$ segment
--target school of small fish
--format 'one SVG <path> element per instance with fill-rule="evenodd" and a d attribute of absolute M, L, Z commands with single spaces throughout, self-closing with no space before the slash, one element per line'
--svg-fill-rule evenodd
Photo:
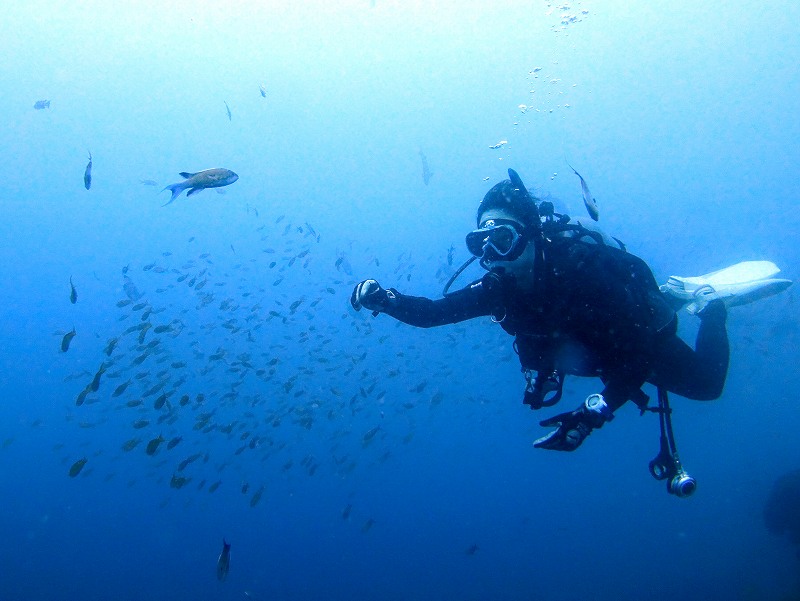
<path fill-rule="evenodd" d="M 349 310 L 347 300 L 358 270 L 383 269 L 386 284 L 407 285 L 419 268 L 429 277 L 438 264 L 437 286 L 453 274 L 455 245 L 443 247 L 440 256 L 414 260 L 410 252 L 388 261 L 349 249 L 335 253 L 326 252 L 322 233 L 308 222 L 295 223 L 285 216 L 264 218 L 248 206 L 249 231 L 237 232 L 236 249 L 219 255 L 203 250 L 194 235 L 187 240 L 187 253 L 161 249 L 151 261 L 123 266 L 115 283 L 122 296 L 108 306 L 99 306 L 117 326 L 106 332 L 85 331 L 80 348 L 70 350 L 76 371 L 65 380 L 65 394 L 71 406 L 68 419 L 82 430 L 108 429 L 118 441 L 89 451 L 77 442 L 60 448 L 70 478 L 123 478 L 125 471 L 144 464 L 149 480 L 161 482 L 170 495 L 213 494 L 221 489 L 237 491 L 252 509 L 267 504 L 276 479 L 299 481 L 324 472 L 344 481 L 385 464 L 415 440 L 416 423 L 446 405 L 455 366 L 444 360 L 431 364 L 424 348 L 392 343 L 395 325 L 366 318 Z M 378 525 L 355 499 L 341 514 L 367 533 Z M 435 332 L 444 348 L 464 345 L 470 323 Z M 486 354 L 512 359 L 510 348 L 489 337 Z M 61 348 L 65 353 L 81 327 L 79 323 L 63 337 Z M 69 280 L 69 303 L 78 301 L 73 282 L 83 277 L 75 274 Z M 485 400 L 471 399 L 477 412 Z M 227 558 L 218 574 L 227 574 Z M 94 302 L 83 293 L 81 304 Z"/>
<path fill-rule="evenodd" d="M 226 253 L 205 251 L 196 236 L 189 236 L 184 250 L 154 249 L 152 261 L 123 264 L 117 280 L 106 284 L 120 293 L 110 305 L 93 300 L 85 283 L 91 273 L 73 273 L 68 280 L 68 303 L 86 305 L 118 326 L 109 331 L 94 331 L 77 321 L 68 332 L 59 331 L 61 352 L 74 371 L 64 379 L 64 394 L 69 404 L 66 419 L 88 435 L 104 428 L 106 433 L 83 440 L 78 435 L 55 445 L 70 479 L 126 477 L 126 471 L 145 473 L 147 480 L 163 484 L 166 496 L 180 495 L 189 503 L 197 495 L 232 489 L 253 509 L 267 504 L 276 479 L 297 482 L 323 472 L 343 482 L 379 468 L 414 442 L 417 423 L 443 410 L 453 388 L 454 365 L 447 361 L 430 362 L 425 346 L 392 343 L 396 324 L 375 322 L 349 310 L 347 301 L 356 270 L 379 269 L 386 284 L 407 285 L 421 272 L 439 286 L 452 276 L 458 263 L 456 245 L 448 242 L 437 257 L 414 257 L 409 251 L 393 259 L 376 256 L 368 249 L 323 250 L 322 234 L 307 222 L 297 223 L 285 215 L 264 217 L 248 203 L 245 211 L 253 226 L 238 235 Z M 514 360 L 508 346 L 500 343 L 501 335 L 469 335 L 475 324 L 462 324 L 430 334 L 446 349 L 467 343 L 495 361 Z M 228 168 L 179 173 L 184 181 L 166 185 L 172 203 L 185 190 L 188 198 L 207 188 L 222 189 L 240 178 Z M 354 491 L 340 516 L 366 534 L 381 524 L 362 508 Z M 225 539 L 217 564 L 217 578 L 224 582 L 230 570 L 230 546 Z M 93 186 L 93 157 L 90 151 L 82 179 L 87 192 Z M 457 397 L 460 413 L 469 405 L 477 412 L 487 399 Z M 426 155 L 419 149 L 423 183 L 427 186 L 433 177 Z M 93 441 L 110 439 L 117 442 L 86 449 Z M 141 178 L 140 185 L 158 188 L 157 180 Z M 36 111 L 51 107 L 49 99 L 34 104 Z M 231 107 L 223 100 L 228 121 L 232 121 Z M 260 96 L 267 98 L 266 86 L 260 85 Z M 508 143 L 503 140 L 490 148 L 499 149 Z"/>

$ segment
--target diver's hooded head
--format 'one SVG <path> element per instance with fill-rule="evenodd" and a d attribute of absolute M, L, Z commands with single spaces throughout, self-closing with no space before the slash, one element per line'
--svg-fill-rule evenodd
<path fill-rule="evenodd" d="M 478 206 L 476 220 L 480 228 L 483 214 L 490 209 L 503 209 L 518 220 L 523 226 L 534 226 L 537 230 L 540 226 L 540 220 L 536 200 L 527 190 L 516 171 L 508 169 L 510 179 L 504 180 L 492 187 L 486 194 Z"/>

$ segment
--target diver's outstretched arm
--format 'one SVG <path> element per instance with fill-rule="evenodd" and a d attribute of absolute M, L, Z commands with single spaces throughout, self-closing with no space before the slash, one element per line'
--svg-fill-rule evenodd
<path fill-rule="evenodd" d="M 484 289 L 482 280 L 464 289 L 453 293 L 442 299 L 434 300 L 428 298 L 404 295 L 394 289 L 384 290 L 376 280 L 366 280 L 357 284 L 351 296 L 351 304 L 356 311 L 363 307 L 377 314 L 385 313 L 404 323 L 419 327 L 431 327 L 455 323 L 481 316 L 492 314 L 490 296 Z"/>

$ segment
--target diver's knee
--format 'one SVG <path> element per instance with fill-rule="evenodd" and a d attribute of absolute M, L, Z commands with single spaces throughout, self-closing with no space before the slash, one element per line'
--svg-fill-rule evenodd
<path fill-rule="evenodd" d="M 724 389 L 724 381 L 720 383 L 716 382 L 710 382 L 695 391 L 695 394 L 692 398 L 699 401 L 713 401 L 720 398 Z"/>

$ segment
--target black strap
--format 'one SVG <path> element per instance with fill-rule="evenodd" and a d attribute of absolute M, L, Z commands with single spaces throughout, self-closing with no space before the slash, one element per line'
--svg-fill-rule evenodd
<path fill-rule="evenodd" d="M 523 403 L 530 406 L 534 410 L 552 406 L 558 403 L 562 397 L 565 378 L 563 374 L 556 370 L 539 370 L 534 379 L 532 370 L 524 370 L 527 383 L 523 399 Z M 550 393 L 555 393 L 550 396 Z"/>
<path fill-rule="evenodd" d="M 658 387 L 658 407 L 646 409 L 658 413 L 660 421 L 660 449 L 658 454 L 649 464 L 651 475 L 658 480 L 670 478 L 683 471 L 678 454 L 674 438 L 671 419 L 671 409 L 669 405 L 668 393 L 666 389 Z"/>

